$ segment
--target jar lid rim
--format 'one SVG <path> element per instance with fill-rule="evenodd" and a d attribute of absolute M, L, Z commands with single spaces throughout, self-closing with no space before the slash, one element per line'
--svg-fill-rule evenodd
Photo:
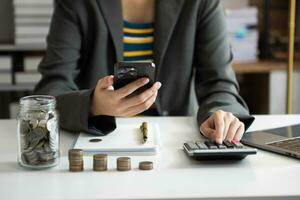
<path fill-rule="evenodd" d="M 46 107 L 50 106 L 52 109 L 52 107 L 56 107 L 56 98 L 52 96 L 46 95 L 32 95 L 30 96 L 26 96 L 21 98 L 20 101 L 20 105 L 25 108 L 29 108 L 28 107 L 32 108 Z"/>
<path fill-rule="evenodd" d="M 50 100 L 50 101 L 54 100 L 54 101 L 56 100 L 55 97 L 48 95 L 29 95 L 31 96 L 26 96 L 21 98 L 20 101 L 33 100 L 38 100 L 36 101 L 43 100 Z"/>

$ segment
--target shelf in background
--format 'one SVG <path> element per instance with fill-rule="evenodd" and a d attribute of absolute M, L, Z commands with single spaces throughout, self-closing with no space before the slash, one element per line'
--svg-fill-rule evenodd
<path fill-rule="evenodd" d="M 246 63 L 233 63 L 233 67 L 236 73 L 239 74 L 262 73 L 269 73 L 273 71 L 283 71 L 287 69 L 287 63 L 283 61 L 265 60 L 261 60 L 261 61 Z M 294 69 L 300 70 L 300 61 L 296 61 L 294 65 Z"/>
<path fill-rule="evenodd" d="M 15 84 L 16 85 L 11 84 L 7 84 L 1 83 L 0 86 L 0 92 L 4 92 L 19 91 L 33 91 L 36 84 L 37 83 L 31 83 Z"/>
<path fill-rule="evenodd" d="M 0 53 L 3 52 L 34 52 L 44 52 L 46 49 L 46 44 L 44 45 L 31 44 L 29 45 L 19 45 L 9 44 L 5 45 L 1 44 L 0 47 Z"/>

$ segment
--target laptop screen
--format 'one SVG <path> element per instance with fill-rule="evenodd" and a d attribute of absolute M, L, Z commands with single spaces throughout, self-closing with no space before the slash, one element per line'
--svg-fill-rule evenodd
<path fill-rule="evenodd" d="M 296 125 L 295 125 L 287 127 L 278 128 L 274 129 L 270 129 L 263 132 L 267 132 L 275 135 L 286 137 L 289 138 L 296 137 L 300 137 L 300 124 Z"/>

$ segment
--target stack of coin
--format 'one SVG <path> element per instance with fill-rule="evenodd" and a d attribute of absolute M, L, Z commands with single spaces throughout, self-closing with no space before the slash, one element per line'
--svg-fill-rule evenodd
<path fill-rule="evenodd" d="M 149 161 L 142 161 L 144 162 L 140 162 L 139 165 L 139 169 L 142 170 L 152 170 L 153 168 L 153 162 Z"/>
<path fill-rule="evenodd" d="M 107 155 L 105 154 L 95 154 L 93 157 L 93 170 L 96 171 L 106 171 L 107 169 Z"/>
<path fill-rule="evenodd" d="M 117 160 L 117 170 L 120 171 L 127 171 L 131 170 L 131 159 L 128 157 L 119 157 Z"/>
<path fill-rule="evenodd" d="M 69 155 L 69 171 L 74 172 L 79 172 L 83 171 L 83 163 L 84 165 L 83 158 L 83 151 L 80 149 L 70 149 L 69 152 L 68 157 Z"/>

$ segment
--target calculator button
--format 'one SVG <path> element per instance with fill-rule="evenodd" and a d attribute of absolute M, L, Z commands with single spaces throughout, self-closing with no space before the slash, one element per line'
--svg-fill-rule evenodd
<path fill-rule="evenodd" d="M 218 147 L 213 143 L 209 141 L 205 141 L 204 143 L 208 146 L 209 149 L 218 149 Z"/>
<path fill-rule="evenodd" d="M 234 148 L 234 145 L 230 142 L 226 140 L 226 141 L 223 142 L 224 145 L 228 148 Z"/>
<path fill-rule="evenodd" d="M 233 139 L 231 143 L 237 148 L 243 148 L 244 146 L 239 142 L 234 140 Z"/>
<path fill-rule="evenodd" d="M 190 150 L 195 150 L 199 149 L 197 145 L 193 142 L 187 142 L 189 143 L 185 143 L 186 147 Z"/>
<path fill-rule="evenodd" d="M 220 149 L 226 149 L 227 147 L 226 146 L 222 144 L 218 144 L 217 147 Z"/>
<path fill-rule="evenodd" d="M 206 144 L 203 142 L 196 142 L 196 143 L 200 150 L 201 149 L 208 149 L 208 145 L 207 147 Z"/>

